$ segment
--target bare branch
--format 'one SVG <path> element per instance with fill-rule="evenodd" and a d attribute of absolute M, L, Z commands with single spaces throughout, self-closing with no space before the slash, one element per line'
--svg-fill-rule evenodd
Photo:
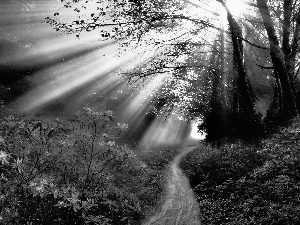
<path fill-rule="evenodd" d="M 264 66 L 257 64 L 256 65 L 262 69 L 274 69 L 274 67 Z"/>

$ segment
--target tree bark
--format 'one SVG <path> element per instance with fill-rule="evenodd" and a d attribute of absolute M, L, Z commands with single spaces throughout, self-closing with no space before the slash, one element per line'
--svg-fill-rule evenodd
<path fill-rule="evenodd" d="M 268 5 L 266 0 L 257 0 L 257 5 L 259 9 L 260 13 L 262 17 L 264 26 L 267 32 L 270 48 L 270 53 L 274 69 L 275 75 L 280 81 L 282 93 L 282 101 L 283 108 L 281 111 L 282 115 L 286 117 L 287 116 L 289 117 L 295 115 L 296 111 L 295 102 L 295 96 L 293 90 L 292 92 L 292 87 L 288 73 L 285 60 L 285 56 L 283 50 L 280 48 L 278 39 L 276 33 L 274 24 L 271 17 Z M 284 43 L 289 39 L 289 34 L 285 34 Z M 285 49 L 289 46 L 286 42 L 285 44 Z M 287 31 L 290 28 L 288 27 L 283 28 Z M 286 2 L 286 7 L 288 7 L 288 1 L 284 1 Z M 286 16 L 288 19 L 288 12 Z"/>
<path fill-rule="evenodd" d="M 228 102 L 227 83 L 228 81 L 225 69 L 225 37 L 224 26 L 225 25 L 221 24 L 220 39 L 221 53 L 220 51 L 221 71 L 221 76 L 224 83 L 222 87 L 223 87 L 223 91 L 222 89 L 223 95 L 223 101 L 226 109 L 227 106 L 228 108 Z"/>
<path fill-rule="evenodd" d="M 300 7 L 299 9 L 296 16 L 296 25 L 293 37 L 291 49 L 291 57 L 295 62 L 296 54 L 300 52 Z"/>
<path fill-rule="evenodd" d="M 282 35 L 283 35 L 282 40 L 282 49 L 284 56 L 286 67 L 287 72 L 293 94 L 294 96 L 295 94 L 295 87 L 294 76 L 295 68 L 293 64 L 293 60 L 291 52 L 291 46 L 290 42 L 292 29 L 292 25 L 291 21 L 293 6 L 293 0 L 284 0 L 283 10 L 284 20 L 283 18 Z"/>
<path fill-rule="evenodd" d="M 282 49 L 284 54 L 287 59 L 289 55 L 291 50 L 290 42 L 291 30 L 292 30 L 291 25 L 291 18 L 292 14 L 293 0 L 284 0 L 284 9 L 283 13 L 284 17 L 283 21 L 282 32 L 283 36 L 282 41 Z"/>
<path fill-rule="evenodd" d="M 296 78 L 298 74 L 296 74 L 300 71 L 295 71 L 296 69 L 296 56 L 300 51 L 300 7 L 296 15 L 296 24 L 295 28 L 292 42 L 291 46 L 291 50 L 290 63 L 292 69 L 293 67 L 293 79 L 295 87 L 296 102 L 296 106 L 298 110 L 300 107 L 300 95 L 296 93 L 298 92 L 299 94 L 299 90 L 297 90 L 296 89 L 296 83 L 299 84 L 299 80 L 297 79 Z"/>
<path fill-rule="evenodd" d="M 294 33 L 294 35 L 292 43 L 292 57 L 294 57 L 294 59 L 298 51 L 299 54 L 300 48 L 300 7 L 299 9 L 296 16 L 296 25 Z"/>

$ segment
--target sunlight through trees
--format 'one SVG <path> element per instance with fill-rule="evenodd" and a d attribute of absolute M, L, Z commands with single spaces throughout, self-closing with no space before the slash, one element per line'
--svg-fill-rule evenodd
<path fill-rule="evenodd" d="M 299 157 L 297 143 L 300 102 L 300 0 L 61 0 L 57 1 L 47 0 L 0 0 L 0 206 L 0 223 L 10 224 L 49 223 L 72 223 L 131 224 L 141 222 L 155 209 L 163 192 L 165 168 L 169 167 L 174 157 L 177 165 L 184 145 L 193 145 L 203 139 L 211 145 L 203 145 L 181 164 L 190 176 L 192 188 L 200 195 L 198 199 L 204 223 L 231 224 L 265 224 L 274 223 L 299 224 L 299 198 Z M 279 129 L 286 122 L 295 123 L 295 127 Z M 182 210 L 177 207 L 179 221 Z M 280 131 L 274 134 L 274 127 Z"/>
<path fill-rule="evenodd" d="M 269 2 L 262 0 L 253 1 L 213 0 L 208 1 L 186 0 L 127 1 L 123 0 L 113 1 L 70 1 L 64 0 L 58 4 L 37 1 L 36 5 L 24 3 L 22 7 L 38 7 L 45 19 L 57 31 L 57 35 L 70 34 L 67 38 L 73 40 L 64 44 L 54 43 L 48 46 L 52 56 L 41 62 L 42 66 L 60 57 L 61 64 L 49 83 L 46 77 L 41 79 L 43 75 L 37 74 L 42 85 L 25 95 L 18 103 L 29 110 L 40 107 L 62 97 L 66 98 L 73 91 L 89 86 L 93 90 L 78 99 L 78 104 L 89 96 L 97 95 L 102 96 L 112 92 L 117 93 L 125 86 L 121 84 L 127 82 L 135 88 L 137 97 L 132 99 L 148 99 L 142 104 L 130 103 L 125 111 L 132 114 L 132 104 L 142 113 L 147 108 L 158 114 L 177 115 L 188 120 L 195 119 L 204 121 L 200 127 L 214 138 L 228 134 L 250 136 L 262 130 L 261 118 L 265 116 L 267 109 L 257 109 L 261 106 L 269 108 L 267 120 L 271 123 L 279 118 L 288 118 L 295 115 L 298 103 L 299 45 L 299 2 L 295 0 L 273 1 Z M 69 45 L 70 49 L 64 57 L 53 54 Z M 79 58 L 73 59 L 67 56 L 73 53 L 83 55 Z M 47 3 L 53 12 L 41 11 Z M 34 52 L 30 56 L 46 54 L 41 52 Z M 42 74 L 54 74 L 44 70 Z M 12 61 L 17 57 L 13 57 L 5 62 Z M 32 96 L 40 96 L 32 101 Z M 18 57 L 29 58 L 22 54 Z M 144 88 L 150 92 L 140 91 Z M 120 83 L 114 87 L 111 85 Z"/>

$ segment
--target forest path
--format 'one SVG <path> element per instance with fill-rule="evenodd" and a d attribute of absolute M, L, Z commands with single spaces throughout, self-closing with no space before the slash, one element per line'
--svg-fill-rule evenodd
<path fill-rule="evenodd" d="M 175 158 L 168 169 L 167 176 L 167 181 L 165 201 L 160 208 L 158 212 L 144 223 L 144 225 L 197 225 L 201 224 L 198 218 L 198 211 L 199 213 L 198 205 L 193 192 L 191 189 L 188 178 L 185 176 L 179 167 L 179 163 L 182 158 L 187 154 L 194 150 L 197 147 L 187 147 Z"/>

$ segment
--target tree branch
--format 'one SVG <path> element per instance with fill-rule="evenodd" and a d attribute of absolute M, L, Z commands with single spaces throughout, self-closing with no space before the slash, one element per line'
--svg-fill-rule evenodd
<path fill-rule="evenodd" d="M 262 69 L 274 69 L 274 67 L 264 66 L 257 64 L 256 65 Z"/>

